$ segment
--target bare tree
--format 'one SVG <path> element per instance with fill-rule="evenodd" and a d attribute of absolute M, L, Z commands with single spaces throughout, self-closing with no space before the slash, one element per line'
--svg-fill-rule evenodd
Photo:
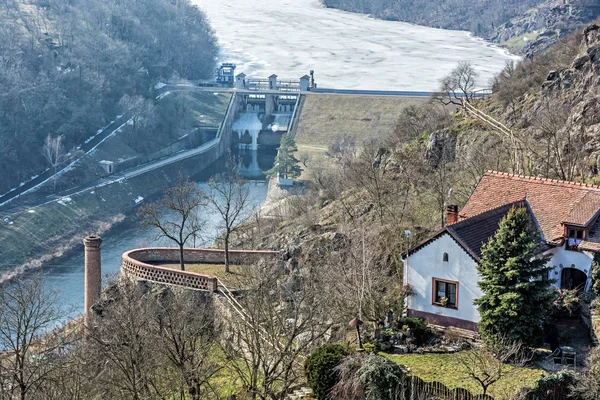
<path fill-rule="evenodd" d="M 152 101 L 143 97 L 138 95 L 132 97 L 126 94 L 120 99 L 119 104 L 123 112 L 133 111 L 133 116 L 129 119 L 131 128 L 134 134 L 138 132 L 138 130 L 143 129 L 152 124 L 155 113 L 155 107 Z"/>
<path fill-rule="evenodd" d="M 15 282 L 9 286 L 0 286 L 0 387 L 4 393 L 8 393 L 10 398 L 27 399 L 39 392 L 47 377 L 60 366 L 53 356 L 58 344 L 51 341 L 56 338 L 48 332 L 57 326 L 66 315 L 58 305 L 57 292 L 46 291 L 43 287 L 41 279 L 35 278 Z"/>
<path fill-rule="evenodd" d="M 355 139 L 351 136 L 346 134 L 342 134 L 335 137 L 329 145 L 325 155 L 335 160 L 340 166 L 345 167 L 352 160 L 356 157 L 357 152 L 357 148 Z"/>
<path fill-rule="evenodd" d="M 300 153 L 299 154 L 299 160 L 305 168 L 308 168 L 308 166 L 312 160 L 313 158 L 313 157 L 310 153 L 306 152 L 302 152 Z"/>
<path fill-rule="evenodd" d="M 315 347 L 323 343 L 326 334 L 331 326 L 327 310 L 317 299 L 318 288 L 314 280 L 275 263 L 261 263 L 244 267 L 244 274 L 234 281 L 235 287 L 248 289 L 227 321 L 229 337 L 222 341 L 224 351 L 230 361 L 229 366 L 243 383 L 252 398 L 282 400 L 291 389 L 297 387 L 304 379 L 302 369 L 305 358 Z"/>
<path fill-rule="evenodd" d="M 179 181 L 174 187 L 166 189 L 162 198 L 156 202 L 143 205 L 138 211 L 138 216 L 143 224 L 158 229 L 158 236 L 167 238 L 173 241 L 178 245 L 180 252 L 180 266 L 181 270 L 185 270 L 184 259 L 184 247 L 189 239 L 197 237 L 200 233 L 203 227 L 203 221 L 199 218 L 198 211 L 199 207 L 205 204 L 204 195 L 200 189 L 192 182 L 180 176 Z"/>
<path fill-rule="evenodd" d="M 86 366 L 85 373 L 90 385 L 91 398 L 119 398 L 139 400 L 149 398 L 165 398 L 170 389 L 158 383 L 165 380 L 164 375 L 168 369 L 160 356 L 160 349 L 156 345 L 157 341 L 150 327 L 155 314 L 153 303 L 149 298 L 148 289 L 143 283 L 125 279 L 121 279 L 110 286 L 106 291 L 112 295 L 110 301 L 98 303 L 95 307 L 97 314 L 93 325 L 86 329 L 86 340 L 79 345 L 79 357 Z"/>
<path fill-rule="evenodd" d="M 481 386 L 483 394 L 487 394 L 488 388 L 493 384 L 512 375 L 517 372 L 519 367 L 523 367 L 531 360 L 531 356 L 522 344 L 518 342 L 511 341 L 502 337 L 498 337 L 494 342 L 489 344 L 488 347 L 474 348 L 456 353 L 456 360 L 464 369 L 467 375 Z"/>
<path fill-rule="evenodd" d="M 230 259 L 229 251 L 231 235 L 236 232 L 245 215 L 252 206 L 251 200 L 249 196 L 250 192 L 249 188 L 245 181 L 241 178 L 237 172 L 236 166 L 232 157 L 228 157 L 225 172 L 217 175 L 210 180 L 208 184 L 209 188 L 209 193 L 207 197 L 209 205 L 220 218 L 224 232 L 223 236 L 225 259 L 225 272 L 230 273 Z"/>
<path fill-rule="evenodd" d="M 154 319 L 151 323 L 151 330 L 154 334 L 157 341 L 157 350 L 164 355 L 164 359 L 175 370 L 172 389 L 178 388 L 181 400 L 188 396 L 192 400 L 197 400 L 205 397 L 205 393 L 212 391 L 210 380 L 215 374 L 223 368 L 223 364 L 218 363 L 215 354 L 218 336 L 218 330 L 214 307 L 211 302 L 211 297 L 196 291 L 174 288 L 163 295 L 154 299 L 153 304 L 155 308 Z"/>
<path fill-rule="evenodd" d="M 571 108 L 562 103 L 560 99 L 555 97 L 548 97 L 543 100 L 537 110 L 535 120 L 537 129 L 546 146 L 545 151 L 537 153 L 541 156 L 540 162 L 545 164 L 545 176 L 550 178 L 552 174 L 563 180 L 572 180 L 576 177 L 577 172 L 581 172 L 583 161 L 585 154 L 584 150 L 586 141 L 582 132 L 570 126 L 569 119 L 571 112 Z"/>
<path fill-rule="evenodd" d="M 390 138 L 386 142 L 390 147 L 394 148 L 408 144 L 426 132 L 433 132 L 442 129 L 448 125 L 450 113 L 448 109 L 437 103 L 429 100 L 426 104 L 410 105 L 402 110 L 395 126 L 394 131 Z"/>
<path fill-rule="evenodd" d="M 101 300 L 94 308 L 96 315 L 91 326 L 86 331 L 85 340 L 80 340 L 57 355 L 63 362 L 64 367 L 53 372 L 45 382 L 42 398 L 51 400 L 104 398 L 109 399 L 187 399 L 196 400 L 214 395 L 218 398 L 218 389 L 210 379 L 225 366 L 218 350 L 218 327 L 211 294 L 122 278 L 109 284 Z"/>
<path fill-rule="evenodd" d="M 318 255 L 309 255 L 305 263 L 311 265 L 318 275 L 317 281 L 321 286 L 319 300 L 329 305 L 332 318 L 338 321 L 347 321 L 357 316 L 362 320 L 375 323 L 384 320 L 389 310 L 399 307 L 403 300 L 402 271 L 395 256 L 399 250 L 393 246 L 388 247 L 385 238 L 390 234 L 382 227 L 363 226 L 352 226 L 340 229 L 337 240 L 331 242 L 319 251 Z"/>
<path fill-rule="evenodd" d="M 474 69 L 470 62 L 461 62 L 449 74 L 441 80 L 440 91 L 434 95 L 435 99 L 446 105 L 454 104 L 455 105 L 462 105 L 463 100 L 468 102 L 471 101 L 479 74 Z"/>
<path fill-rule="evenodd" d="M 43 154 L 45 158 L 50 165 L 54 172 L 53 183 L 54 181 L 54 191 L 56 191 L 57 176 L 56 175 L 59 166 L 63 164 L 68 158 L 63 143 L 63 136 L 61 135 L 54 137 L 48 135 L 45 140 L 43 147 Z"/>

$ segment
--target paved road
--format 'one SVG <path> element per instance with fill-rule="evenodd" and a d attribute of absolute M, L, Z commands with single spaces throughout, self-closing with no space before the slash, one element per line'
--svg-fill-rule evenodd
<path fill-rule="evenodd" d="M 167 85 L 160 89 L 159 98 L 167 93 L 175 91 L 196 91 L 219 92 L 230 92 L 235 91 L 239 93 L 258 94 L 270 94 L 283 95 L 287 94 L 292 95 L 311 93 L 320 94 L 361 95 L 387 96 L 408 97 L 430 97 L 434 92 L 418 91 L 395 91 L 373 90 L 344 89 L 324 88 L 319 88 L 313 89 L 309 92 L 290 91 L 260 90 L 244 90 L 220 87 L 206 87 L 193 85 L 181 84 L 179 85 Z"/>
<path fill-rule="evenodd" d="M 8 209 L 0 211 L 0 220 L 11 216 L 18 213 L 47 204 L 65 197 L 76 195 L 104 186 L 135 177 L 156 169 L 175 163 L 200 154 L 219 144 L 219 138 L 216 138 L 194 149 L 179 152 L 167 157 L 109 176 L 111 177 L 102 178 L 94 182 L 64 191 L 59 194 L 55 194 L 40 198 L 34 201 Z"/>
<path fill-rule="evenodd" d="M 335 94 L 350 95 L 361 95 L 386 96 L 409 97 L 430 97 L 434 92 L 408 91 L 393 91 L 371 90 L 336 89 L 326 88 L 317 88 L 311 90 L 311 93 Z"/>
<path fill-rule="evenodd" d="M 92 151 L 112 134 L 121 129 L 134 114 L 133 110 L 129 110 L 119 116 L 113 121 L 99 132 L 89 141 L 80 145 L 78 149 L 88 154 Z M 0 207 L 7 205 L 16 198 L 33 192 L 38 189 L 44 184 L 50 181 L 55 175 L 51 169 L 48 169 L 23 185 L 15 190 L 0 195 Z M 200 88 L 193 85 L 170 85 L 163 88 L 157 92 L 157 100 L 161 99 L 172 91 L 192 91 Z M 57 171 L 56 175 L 59 175 L 74 165 L 79 160 L 75 160 Z"/>
<path fill-rule="evenodd" d="M 130 110 L 121 115 L 108 125 L 100 132 L 94 136 L 91 140 L 77 148 L 81 150 L 87 154 L 93 150 L 109 136 L 113 133 L 118 130 L 133 116 L 133 112 Z M 51 169 L 49 169 L 40 174 L 34 179 L 30 180 L 20 187 L 10 192 L 0 195 L 0 207 L 17 197 L 31 192 L 37 189 L 50 180 L 55 175 Z M 57 172 L 57 174 L 61 174 L 66 169 L 72 166 L 77 160 L 74 161 Z"/>

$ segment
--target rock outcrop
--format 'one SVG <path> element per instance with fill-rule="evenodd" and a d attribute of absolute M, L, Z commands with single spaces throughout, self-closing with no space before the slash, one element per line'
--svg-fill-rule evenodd
<path fill-rule="evenodd" d="M 537 89 L 533 88 L 524 96 L 518 100 L 512 110 L 505 109 L 501 117 L 506 121 L 513 121 L 515 126 L 527 137 L 546 142 L 549 135 L 554 135 L 564 148 L 554 150 L 561 153 L 563 157 L 572 159 L 572 166 L 575 170 L 572 177 L 579 176 L 585 179 L 592 179 L 598 175 L 600 155 L 600 25 L 592 24 L 584 28 L 578 54 L 572 60 L 548 72 L 545 82 Z"/>
<path fill-rule="evenodd" d="M 523 15 L 512 19 L 507 23 L 496 28 L 494 32 L 487 38 L 497 43 L 504 44 L 511 50 L 530 57 L 535 54 L 546 50 L 570 33 L 578 29 L 586 23 L 599 17 L 600 0 L 578 1 L 562 1 L 550 0 L 530 10 Z"/>

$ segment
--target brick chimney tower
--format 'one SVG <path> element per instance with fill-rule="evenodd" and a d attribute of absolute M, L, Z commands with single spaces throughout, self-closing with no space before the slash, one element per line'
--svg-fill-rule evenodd
<path fill-rule="evenodd" d="M 458 222 L 459 216 L 459 210 L 458 205 L 448 205 L 446 208 L 446 226 L 454 224 Z"/>
<path fill-rule="evenodd" d="M 84 302 L 85 306 L 84 321 L 86 327 L 90 319 L 90 309 L 99 299 L 101 291 L 101 254 L 100 249 L 102 241 L 100 237 L 96 236 L 88 236 L 83 239 L 85 250 L 85 298 Z"/>

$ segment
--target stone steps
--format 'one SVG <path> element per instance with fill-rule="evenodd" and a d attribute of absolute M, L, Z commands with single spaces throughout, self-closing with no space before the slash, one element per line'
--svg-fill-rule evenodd
<path fill-rule="evenodd" d="M 286 396 L 286 400 L 294 400 L 307 399 L 311 399 L 312 397 L 312 389 L 311 389 L 307 387 L 303 387 L 301 388 L 296 390 L 292 393 Z"/>

